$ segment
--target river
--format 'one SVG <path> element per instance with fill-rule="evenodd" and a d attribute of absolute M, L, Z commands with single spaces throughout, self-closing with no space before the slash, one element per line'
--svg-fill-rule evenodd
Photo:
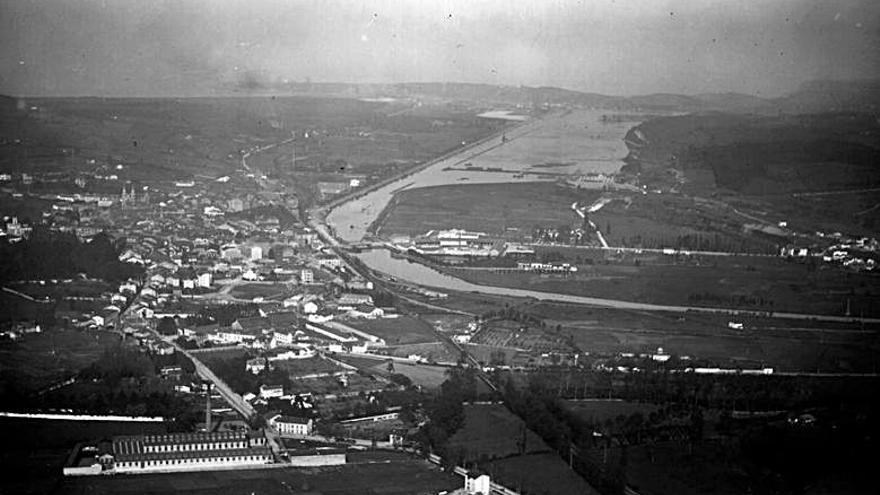
<path fill-rule="evenodd" d="M 526 123 L 506 133 L 508 142 L 496 137 L 436 162 L 416 173 L 401 178 L 332 210 L 326 217 L 327 224 L 335 230 L 337 238 L 350 244 L 364 240 L 370 225 L 389 203 L 394 194 L 402 190 L 459 183 L 464 179 L 471 183 L 492 183 L 517 182 L 510 173 L 468 170 L 467 163 L 474 168 L 491 166 L 528 173 L 548 170 L 579 174 L 612 174 L 620 169 L 627 151 L 622 139 L 635 122 L 603 123 L 600 119 L 605 112 L 592 110 L 576 110 L 552 114 Z M 372 249 L 355 255 L 369 268 L 407 282 L 449 291 L 469 292 L 634 310 L 679 312 L 692 311 L 711 313 L 766 314 L 766 312 L 740 311 L 723 308 L 660 305 L 521 289 L 479 285 L 445 274 L 425 265 L 394 257 L 386 249 Z M 859 321 L 880 323 L 878 318 L 859 318 L 774 312 L 775 317 L 842 322 Z M 558 177 L 550 176 L 543 180 L 554 180 Z"/>
<path fill-rule="evenodd" d="M 356 243 L 364 240 L 369 227 L 389 203 L 394 194 L 402 190 L 451 184 L 501 183 L 542 180 L 549 181 L 558 179 L 560 174 L 582 175 L 587 174 L 612 174 L 619 171 L 627 152 L 623 138 L 634 122 L 602 123 L 601 116 L 609 112 L 579 109 L 568 112 L 556 112 L 525 123 L 504 133 L 508 141 L 502 142 L 502 137 L 495 137 L 447 158 L 438 161 L 416 173 L 399 179 L 358 198 L 338 206 L 329 212 L 325 222 L 334 229 L 337 238 L 347 243 Z M 505 172 L 478 170 L 480 168 L 502 168 Z M 513 177 L 514 173 L 526 173 L 528 178 L 518 179 Z"/>

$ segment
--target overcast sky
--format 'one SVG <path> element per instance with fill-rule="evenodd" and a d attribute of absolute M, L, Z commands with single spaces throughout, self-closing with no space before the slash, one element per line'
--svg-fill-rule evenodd
<path fill-rule="evenodd" d="M 558 87 L 618 95 L 664 92 L 693 93 L 734 91 L 773 97 L 784 93 L 811 79 L 880 78 L 880 0 L 669 0 L 491 0 L 487 1 L 399 0 L 364 1 L 282 0 L 0 0 L 0 93 L 19 95 L 187 95 L 216 93 L 236 82 L 257 78 L 343 82 L 385 82 L 446 81 Z"/>

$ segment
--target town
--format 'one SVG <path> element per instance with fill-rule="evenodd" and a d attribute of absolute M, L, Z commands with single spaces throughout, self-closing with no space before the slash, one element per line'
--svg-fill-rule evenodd
<path fill-rule="evenodd" d="M 879 12 L 873 4 L 700 5 L 684 0 L 661 5 L 569 2 L 374 2 L 369 5 L 287 2 L 135 5 L 132 1 L 70 3 L 49 0 L 3 6 L 0 93 L 0 415 L 5 441 L 0 494 L 165 493 L 504 495 L 688 495 L 874 493 L 873 460 L 877 448 L 880 262 L 878 72 L 868 47 L 877 45 Z"/>

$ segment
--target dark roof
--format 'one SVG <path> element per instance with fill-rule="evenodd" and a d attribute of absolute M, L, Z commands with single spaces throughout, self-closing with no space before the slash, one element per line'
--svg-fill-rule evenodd
<path fill-rule="evenodd" d="M 164 452 L 117 454 L 115 457 L 115 462 L 126 461 L 168 460 L 173 459 L 190 459 L 197 458 L 208 459 L 222 457 L 227 457 L 251 455 L 271 455 L 270 447 L 262 446 L 248 448 L 219 450 L 208 450 L 186 451 Z"/>
<path fill-rule="evenodd" d="M 296 416 L 282 415 L 274 421 L 276 422 L 280 422 L 298 424 L 308 424 L 309 420 L 310 422 L 312 418 L 308 418 Z"/>

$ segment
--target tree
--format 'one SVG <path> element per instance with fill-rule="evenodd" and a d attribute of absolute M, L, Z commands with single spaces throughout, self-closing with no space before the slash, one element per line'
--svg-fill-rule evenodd
<path fill-rule="evenodd" d="M 165 335 L 173 335 L 177 334 L 177 326 L 176 321 L 172 318 L 166 316 L 160 320 L 157 326 L 157 330 L 160 334 Z"/>

